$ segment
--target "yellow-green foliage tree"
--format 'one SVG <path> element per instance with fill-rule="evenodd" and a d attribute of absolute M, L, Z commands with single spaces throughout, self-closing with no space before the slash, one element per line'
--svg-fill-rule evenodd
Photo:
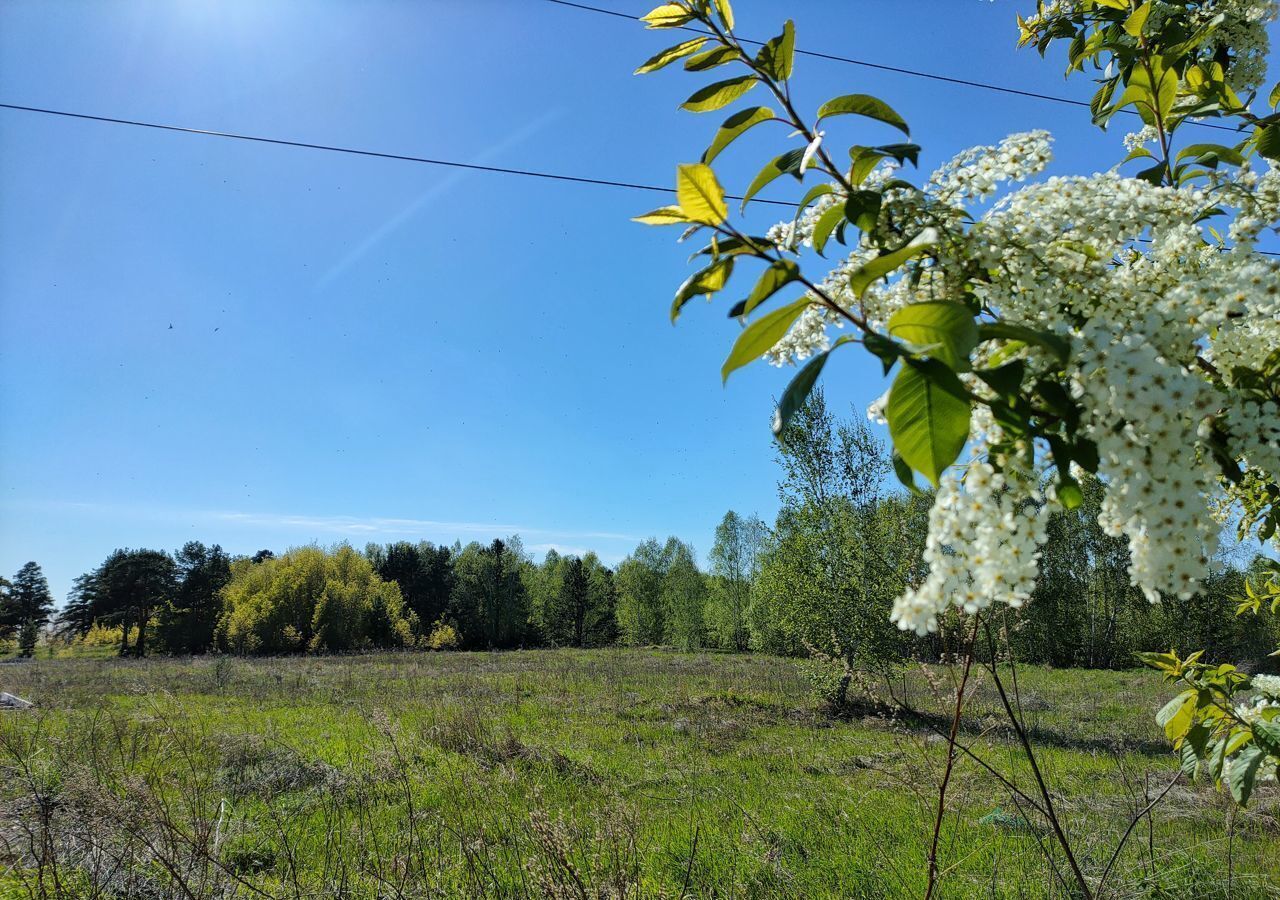
<path fill-rule="evenodd" d="M 260 560 L 241 559 L 232 564 L 232 578 L 224 590 L 224 613 L 218 627 L 217 642 L 224 650 L 242 654 L 341 651 L 404 646 L 412 641 L 414 615 L 406 610 L 397 584 L 380 579 L 369 560 L 345 544 L 330 550 L 312 546 L 292 550 L 280 557 Z"/>

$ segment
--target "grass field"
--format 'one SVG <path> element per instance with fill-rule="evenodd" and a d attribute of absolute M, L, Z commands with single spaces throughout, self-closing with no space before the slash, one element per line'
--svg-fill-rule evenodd
<path fill-rule="evenodd" d="M 818 711 L 799 663 L 777 658 L 615 650 L 240 660 L 46 660 L 0 666 L 0 688 L 38 701 L 36 710 L 0 713 L 0 897 L 920 897 L 945 743 L 922 724 L 877 716 L 837 720 Z M 1176 766 L 1151 718 L 1169 692 L 1151 673 L 1025 670 L 1018 671 L 1021 699 L 1045 770 L 1090 873 L 1098 874 L 1133 813 L 1168 782 Z M 1135 830 L 1107 891 L 1116 897 L 1184 897 L 1196 879 L 1210 888 L 1197 897 L 1280 897 L 1280 801 L 1270 785 L 1247 814 L 1237 813 L 1210 787 L 1178 785 Z M 1042 822 L 1024 820 L 999 784 L 975 764 L 959 762 L 942 839 L 943 897 L 1069 897 L 1040 850 Z M 978 682 L 964 739 L 991 764 L 1029 787 L 1028 773 L 999 724 L 992 688 Z M 918 707 L 942 715 L 946 704 L 917 672 L 896 686 Z"/>

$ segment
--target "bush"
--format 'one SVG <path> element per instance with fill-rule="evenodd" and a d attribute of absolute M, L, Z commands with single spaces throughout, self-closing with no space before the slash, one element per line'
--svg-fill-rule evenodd
<path fill-rule="evenodd" d="M 73 644 L 79 646 L 90 647 L 117 646 L 122 642 L 122 625 L 109 626 L 95 622 L 90 627 L 88 631 L 74 639 Z M 136 628 L 131 628 L 129 637 L 132 640 L 136 634 Z"/>
<path fill-rule="evenodd" d="M 217 642 L 224 650 L 241 654 L 342 651 L 403 646 L 412 642 L 413 618 L 405 612 L 398 585 L 381 580 L 368 560 L 345 544 L 328 551 L 314 546 L 295 549 L 280 557 L 260 560 L 242 559 L 233 563 L 231 579 L 223 591 L 225 610 L 217 628 Z"/>
<path fill-rule="evenodd" d="M 427 648 L 434 651 L 449 650 L 456 650 L 460 644 L 460 637 L 457 630 L 451 625 L 442 621 L 438 621 L 433 625 L 430 633 L 426 639 Z"/>

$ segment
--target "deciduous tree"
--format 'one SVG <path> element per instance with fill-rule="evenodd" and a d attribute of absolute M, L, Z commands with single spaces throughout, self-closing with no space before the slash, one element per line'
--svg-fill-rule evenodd
<path fill-rule="evenodd" d="M 456 583 L 451 605 L 451 617 L 457 622 L 463 644 L 467 648 L 499 649 L 519 646 L 527 636 L 529 623 L 528 600 L 521 572 L 526 562 L 521 541 L 517 535 L 506 540 L 496 539 L 487 545 L 471 543 L 458 554 L 455 567 Z"/>
<path fill-rule="evenodd" d="M 730 509 L 717 527 L 713 546 L 709 558 L 712 581 L 707 610 L 708 629 L 716 646 L 740 652 L 748 650 L 750 642 L 749 615 L 752 589 L 759 570 L 759 560 L 767 535 L 767 528 L 757 516 L 742 517 Z"/>

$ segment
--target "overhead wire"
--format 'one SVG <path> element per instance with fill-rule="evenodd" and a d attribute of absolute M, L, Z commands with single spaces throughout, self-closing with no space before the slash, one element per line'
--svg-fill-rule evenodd
<path fill-rule="evenodd" d="M 949 84 L 1061 104 L 1091 109 L 1091 104 L 1087 101 L 1005 86 L 991 83 L 928 72 L 829 53 L 803 49 L 796 47 L 793 53 L 800 55 Z M 568 0 L 544 0 L 549 3 L 560 6 L 637 22 L 640 18 L 619 11 Z M 1238 133 L 1238 129 L 1220 124 L 1198 120 L 1188 120 L 1186 124 Z M 711 32 L 691 26 L 678 26 L 676 30 L 711 36 Z M 763 47 L 764 41 L 736 36 L 741 43 Z M 1124 109 L 1121 113 L 1137 115 L 1136 110 Z"/>
<path fill-rule="evenodd" d="M 495 166 L 334 145 L 191 127 L 6 103 L 0 103 L 0 108 L 68 118 L 204 136 L 378 158 L 475 171 L 654 192 L 672 193 L 674 189 L 652 185 L 608 179 L 601 179 L 542 171 Z M 764 203 L 789 206 L 793 204 L 775 200 L 759 200 Z"/>
<path fill-rule="evenodd" d="M 163 131 L 352 155 L 466 170 L 555 181 L 668 194 L 674 193 L 674 188 L 620 180 L 593 178 L 544 171 L 495 166 L 311 142 L 168 124 L 0 102 L 0 108 L 44 115 Z M 753 197 L 752 202 L 768 205 L 794 208 L 795 204 L 787 201 Z M 1258 250 L 1264 255 L 1280 257 L 1280 252 Z M 726 195 L 726 199 L 741 200 L 742 195 Z"/>

